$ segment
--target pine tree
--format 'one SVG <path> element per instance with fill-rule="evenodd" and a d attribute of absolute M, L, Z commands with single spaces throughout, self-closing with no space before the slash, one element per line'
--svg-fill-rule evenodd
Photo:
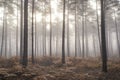
<path fill-rule="evenodd" d="M 106 41 L 105 28 L 105 4 L 104 6 L 105 1 L 103 0 L 101 0 L 101 36 L 102 50 L 102 70 L 103 72 L 107 72 L 107 56 L 106 45 Z"/>
<path fill-rule="evenodd" d="M 23 63 L 22 61 L 23 67 L 26 67 L 28 63 L 28 0 L 25 0 L 24 3 L 24 45 L 23 58 Z"/>
<path fill-rule="evenodd" d="M 64 0 L 63 5 L 63 24 L 62 37 L 62 62 L 64 65 L 65 61 L 65 0 Z"/>

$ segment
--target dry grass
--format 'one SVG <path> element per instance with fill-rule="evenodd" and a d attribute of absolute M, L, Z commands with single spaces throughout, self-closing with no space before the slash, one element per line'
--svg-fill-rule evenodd
<path fill-rule="evenodd" d="M 95 59 L 90 59 L 72 58 L 67 58 L 66 61 L 67 62 L 64 66 L 61 62 L 61 59 L 59 58 L 51 57 L 53 58 L 48 57 L 44 57 L 38 58 L 36 60 L 37 64 L 33 65 L 31 65 L 31 62 L 29 62 L 29 64 L 27 68 L 22 68 L 22 67 L 19 63 L 19 59 L 15 57 L 9 59 L 1 58 L 0 59 L 0 80 L 4 79 L 5 80 L 6 80 L 5 76 L 7 75 L 8 80 L 11 80 L 11 78 L 15 80 L 24 80 L 22 79 L 29 80 L 119 80 L 120 78 L 120 66 L 119 61 L 111 61 L 111 59 L 108 63 L 109 68 L 109 72 L 105 74 L 101 72 L 101 62 L 99 60 Z M 30 61 L 32 60 L 28 60 Z M 10 79 L 9 78 L 10 76 Z"/>

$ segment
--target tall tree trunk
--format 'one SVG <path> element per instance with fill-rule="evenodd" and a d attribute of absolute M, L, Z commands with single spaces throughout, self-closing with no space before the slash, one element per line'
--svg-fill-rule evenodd
<path fill-rule="evenodd" d="M 86 57 L 85 56 L 84 53 L 84 23 L 85 19 L 84 12 L 84 0 L 82 0 L 82 12 L 83 10 L 82 15 L 82 58 Z"/>
<path fill-rule="evenodd" d="M 45 9 L 45 13 L 44 22 L 45 25 L 44 26 L 44 47 L 45 57 L 46 55 L 46 6 L 45 5 L 47 4 L 44 5 Z"/>
<path fill-rule="evenodd" d="M 51 9 L 52 11 L 51 6 L 51 0 L 49 0 L 50 10 L 50 56 L 52 56 L 52 12 Z"/>
<path fill-rule="evenodd" d="M 87 25 L 87 21 L 86 17 L 87 19 L 86 11 L 87 13 L 86 9 L 87 11 L 87 6 L 84 6 L 84 10 L 83 8 L 84 14 L 84 34 L 83 32 L 84 36 L 84 42 L 85 40 L 84 44 L 85 46 L 84 57 L 88 57 L 88 38 Z M 85 4 L 86 4 L 86 3 L 85 2 Z"/>
<path fill-rule="evenodd" d="M 7 57 L 7 51 L 8 53 L 7 48 L 7 43 L 8 39 L 7 41 L 8 35 L 8 30 L 7 19 L 8 15 L 7 17 L 7 13 L 5 13 L 5 57 Z"/>
<path fill-rule="evenodd" d="M 17 1 L 17 6 L 16 4 L 17 9 L 16 7 L 17 11 L 17 18 L 16 22 L 17 20 L 16 31 L 16 55 L 18 58 L 18 23 L 19 25 L 18 21 L 19 17 L 18 19 L 18 0 Z"/>
<path fill-rule="evenodd" d="M 69 28 L 69 6 L 70 8 L 69 4 L 69 0 L 68 1 L 68 6 L 67 4 L 68 9 L 67 18 L 68 23 L 67 21 L 67 53 L 69 58 L 70 56 L 70 49 L 69 44 L 70 40 L 68 39 L 70 39 Z"/>
<path fill-rule="evenodd" d="M 44 39 L 45 36 L 44 35 L 45 26 L 44 23 L 44 9 L 42 12 L 42 46 L 43 52 L 43 56 L 45 56 L 45 52 L 44 45 L 45 47 L 44 42 L 45 42 Z M 43 10 L 45 7 L 43 3 L 43 5 Z"/>
<path fill-rule="evenodd" d="M 6 14 L 5 16 L 6 7 L 6 3 L 4 1 L 3 6 L 3 11 L 4 9 L 3 14 L 3 24 L 2 33 L 2 37 L 1 48 L 1 52 L 0 56 L 3 56 L 3 47 L 4 43 L 3 45 L 4 41 L 5 35 L 4 37 L 5 31 L 5 18 Z"/>
<path fill-rule="evenodd" d="M 21 4 L 20 15 L 20 63 L 22 63 L 23 53 L 23 0 L 21 0 Z"/>
<path fill-rule="evenodd" d="M 37 24 L 36 20 L 37 22 L 36 14 L 36 10 L 35 13 L 35 54 L 34 55 L 36 59 L 38 51 L 38 47 L 37 44 L 38 46 L 38 42 L 37 39 L 38 41 L 37 34 Z M 35 60 L 35 62 L 36 62 L 36 61 Z"/>
<path fill-rule="evenodd" d="M 26 67 L 28 63 L 28 0 L 25 0 L 24 3 L 24 47 L 23 60 L 22 65 L 23 63 L 23 67 Z"/>
<path fill-rule="evenodd" d="M 80 33 L 80 29 L 81 31 L 80 27 L 82 27 L 78 25 L 78 31 L 77 29 L 78 33 L 78 51 L 80 58 L 81 56 L 81 44 Z M 78 4 L 79 2 L 79 0 L 78 0 Z"/>
<path fill-rule="evenodd" d="M 62 37 L 62 62 L 64 65 L 65 61 L 65 0 L 63 2 L 63 24 Z"/>
<path fill-rule="evenodd" d="M 34 0 L 32 0 L 32 63 L 34 64 L 35 63 L 34 58 L 34 4 L 35 4 Z"/>
<path fill-rule="evenodd" d="M 11 44 L 11 27 L 9 27 L 9 57 L 13 56 L 12 55 L 12 51 Z"/>
<path fill-rule="evenodd" d="M 85 17 L 85 36 L 86 48 L 86 56 L 87 58 L 89 56 L 88 51 L 88 47 L 89 49 L 88 44 L 88 31 L 87 27 L 88 29 L 87 25 L 86 16 Z"/>
<path fill-rule="evenodd" d="M 56 58 L 58 55 L 58 26 L 57 28 L 56 39 Z"/>
<path fill-rule="evenodd" d="M 44 50 L 45 54 L 46 57 L 46 21 L 45 23 L 45 29 L 44 32 L 45 32 L 44 36 L 45 34 L 44 41 L 45 39 L 44 44 L 44 46 L 45 50 L 44 48 L 45 52 Z"/>
<path fill-rule="evenodd" d="M 77 0 L 75 0 L 75 57 L 77 57 L 77 32 L 78 34 L 77 29 Z"/>
<path fill-rule="evenodd" d="M 56 33 L 56 56 L 55 54 L 56 58 L 58 54 L 58 46 L 57 48 L 58 44 L 58 31 L 59 31 L 57 26 Z M 60 25 L 58 23 L 58 18 L 57 21 L 57 25 L 56 26 Z"/>
<path fill-rule="evenodd" d="M 43 25 L 42 25 L 42 51 L 43 51 L 43 56 L 45 56 L 45 54 L 44 53 L 46 53 L 44 52 L 44 22 L 42 18 L 42 23 Z M 43 17 L 42 17 L 43 18 Z"/>
<path fill-rule="evenodd" d="M 80 31 L 78 31 L 78 44 L 79 48 L 78 49 L 79 55 L 81 58 L 81 44 L 80 35 Z M 80 30 L 80 28 L 77 29 Z"/>
<path fill-rule="evenodd" d="M 93 48 L 95 56 L 96 57 L 97 56 L 96 51 L 96 45 L 95 41 L 96 43 L 95 39 L 95 35 L 94 34 L 96 33 L 93 33 L 92 37 L 93 41 L 93 46 L 94 50 Z"/>
<path fill-rule="evenodd" d="M 106 42 L 105 29 L 105 3 L 104 5 L 105 1 L 103 0 L 101 0 L 101 35 L 102 49 L 102 70 L 103 72 L 107 72 L 107 53 L 106 46 Z"/>

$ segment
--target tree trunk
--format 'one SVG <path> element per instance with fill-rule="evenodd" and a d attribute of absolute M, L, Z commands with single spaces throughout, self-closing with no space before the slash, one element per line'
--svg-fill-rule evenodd
<path fill-rule="evenodd" d="M 45 36 L 44 35 L 45 26 L 44 23 L 44 9 L 42 12 L 42 46 L 43 52 L 43 56 L 45 56 L 45 52 L 44 45 L 45 47 L 44 42 L 45 42 L 44 39 Z M 44 4 L 43 3 L 43 8 L 45 8 Z"/>
<path fill-rule="evenodd" d="M 28 0 L 25 0 L 24 3 L 24 47 L 23 60 L 22 65 L 23 63 L 23 67 L 26 67 L 28 63 Z"/>
<path fill-rule="evenodd" d="M 77 57 L 77 32 L 78 34 L 77 29 L 77 0 L 75 0 L 75 57 Z"/>
<path fill-rule="evenodd" d="M 104 6 L 105 1 L 103 0 L 101 0 L 101 35 L 102 49 L 102 70 L 103 72 L 107 72 L 107 54 L 106 45 L 106 41 L 105 28 L 105 10 L 104 12 L 105 8 L 105 4 Z"/>
<path fill-rule="evenodd" d="M 52 56 L 52 17 L 51 4 L 51 0 L 49 0 L 50 10 L 50 56 Z"/>
<path fill-rule="evenodd" d="M 58 41 L 59 37 L 59 26 L 58 28 L 59 24 L 59 19 L 57 17 L 57 23 L 56 26 L 57 26 L 56 30 L 57 28 L 56 33 L 56 55 L 55 55 L 57 58 L 58 54 L 58 43 L 59 39 Z M 58 3 L 58 0 L 57 0 L 57 4 Z M 59 5 L 57 5 L 57 6 L 58 6 Z M 58 9 L 57 10 L 58 12 Z"/>
<path fill-rule="evenodd" d="M 84 54 L 84 18 L 85 20 L 84 13 L 84 1 L 82 1 L 82 11 L 83 9 L 82 16 L 82 57 L 83 59 L 85 55 Z"/>
<path fill-rule="evenodd" d="M 16 33 L 16 55 L 18 58 L 18 23 L 19 25 L 18 20 L 18 0 L 17 1 L 17 6 L 16 4 L 17 9 L 16 7 L 17 11 L 17 20 Z"/>
<path fill-rule="evenodd" d="M 86 56 L 87 58 L 89 56 L 88 51 L 88 47 L 89 49 L 88 44 L 88 31 L 87 27 L 88 29 L 87 25 L 86 16 L 85 17 L 85 36 L 86 48 Z"/>
<path fill-rule="evenodd" d="M 35 4 L 34 0 L 32 0 L 32 64 L 34 64 L 35 63 L 34 58 L 34 2 Z"/>
<path fill-rule="evenodd" d="M 69 0 L 68 1 L 68 6 L 67 4 L 68 9 L 67 18 L 68 23 L 67 21 L 67 53 L 69 58 L 70 56 L 70 50 L 69 47 L 70 49 L 69 45 L 70 47 L 69 43 L 70 39 L 69 41 L 70 37 L 69 32 Z"/>
<path fill-rule="evenodd" d="M 35 52 L 34 56 L 36 59 L 38 51 L 38 47 L 37 44 L 38 46 L 38 42 L 37 39 L 38 41 L 37 34 L 37 26 L 36 19 L 37 21 L 36 16 L 36 10 L 35 13 Z M 36 62 L 36 61 L 35 60 L 35 62 Z"/>
<path fill-rule="evenodd" d="M 80 58 L 81 56 L 81 46 L 80 33 L 80 29 L 81 31 L 80 27 L 82 26 L 78 26 L 78 31 L 77 29 L 78 33 L 78 51 Z M 79 4 L 79 1 L 78 2 Z"/>
<path fill-rule="evenodd" d="M 6 14 L 5 16 L 6 6 L 4 1 L 3 5 L 4 6 L 3 17 L 3 24 L 2 33 L 2 37 L 1 48 L 1 52 L 0 56 L 3 56 L 3 47 L 4 43 L 3 45 L 4 41 L 5 35 L 4 37 L 5 31 L 5 18 Z"/>
<path fill-rule="evenodd" d="M 11 27 L 9 27 L 9 58 L 12 57 L 12 53 L 11 42 Z"/>
<path fill-rule="evenodd" d="M 64 0 L 63 5 L 63 29 L 62 32 L 63 30 L 62 35 L 62 63 L 65 64 L 65 0 Z"/>
<path fill-rule="evenodd" d="M 7 21 L 7 13 L 5 13 L 5 57 L 7 57 L 7 43 L 8 39 L 7 41 L 8 34 L 8 30 Z"/>
<path fill-rule="evenodd" d="M 96 58 L 97 55 L 96 52 L 96 46 L 95 39 L 95 35 L 94 34 L 96 33 L 93 33 L 92 38 L 93 36 L 93 46 L 94 50 L 93 48 L 94 52 Z"/>
<path fill-rule="evenodd" d="M 45 10 L 45 11 L 44 24 L 45 24 L 44 27 L 44 52 L 46 57 L 46 5 L 45 7 L 46 3 L 44 6 Z"/>
<path fill-rule="evenodd" d="M 20 63 L 22 63 L 23 53 L 23 0 L 21 0 L 21 7 L 20 11 L 21 9 L 20 14 Z"/>

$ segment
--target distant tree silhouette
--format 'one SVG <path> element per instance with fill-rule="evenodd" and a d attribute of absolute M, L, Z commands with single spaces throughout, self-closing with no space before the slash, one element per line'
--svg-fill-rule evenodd
<path fill-rule="evenodd" d="M 70 57 L 70 49 L 69 44 L 70 40 L 69 27 L 69 12 L 70 14 L 69 7 L 70 7 L 69 4 L 69 0 L 68 0 L 67 7 L 68 7 L 67 20 L 67 56 Z"/>
<path fill-rule="evenodd" d="M 84 37 L 85 33 L 84 35 L 85 28 L 84 30 L 85 25 L 84 20 L 85 22 L 85 18 L 84 11 L 85 11 L 84 4 L 84 0 L 82 0 L 82 58 L 86 57 L 85 56 L 84 51 L 85 53 L 84 48 L 84 44 L 85 40 L 84 42 Z"/>
<path fill-rule="evenodd" d="M 22 63 L 23 51 L 23 0 L 21 0 L 20 13 L 20 63 Z"/>
<path fill-rule="evenodd" d="M 0 56 L 4 55 L 3 54 L 3 50 L 4 40 L 5 35 L 4 37 L 5 31 L 5 18 L 6 14 L 5 16 L 6 7 L 6 3 L 4 1 L 3 3 L 3 24 L 2 31 L 2 35 L 1 48 L 1 52 Z"/>
<path fill-rule="evenodd" d="M 50 56 L 52 56 L 52 13 L 51 4 L 51 0 L 49 0 L 49 4 L 50 16 Z"/>
<path fill-rule="evenodd" d="M 8 22 L 7 24 L 8 20 L 8 16 L 6 11 L 5 14 L 5 25 L 4 23 L 5 27 L 4 25 L 5 29 L 5 57 L 7 57 L 7 47 L 8 41 L 7 43 L 8 39 L 7 41 L 8 37 Z M 7 5 L 7 3 L 4 4 Z M 6 6 L 5 8 L 7 8 Z"/>
<path fill-rule="evenodd" d="M 19 3 L 18 5 L 18 0 L 15 2 L 17 3 L 16 8 L 17 6 L 16 11 L 17 11 L 16 15 L 17 13 L 16 20 L 17 18 L 16 22 L 17 20 L 16 31 L 16 56 L 18 56 L 18 27 L 19 23 L 18 20 L 19 22 L 18 18 L 19 19 L 18 15 L 19 17 L 18 12 L 19 11 L 18 8 Z"/>
<path fill-rule="evenodd" d="M 77 57 L 77 32 L 78 34 L 77 29 L 77 0 L 75 0 L 75 57 Z"/>

